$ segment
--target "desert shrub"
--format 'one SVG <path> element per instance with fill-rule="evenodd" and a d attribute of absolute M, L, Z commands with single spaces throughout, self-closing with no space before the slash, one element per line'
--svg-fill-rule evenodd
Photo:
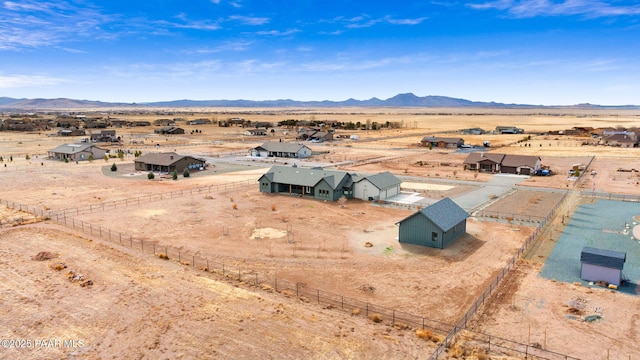
<path fill-rule="evenodd" d="M 270 292 L 272 291 L 272 287 L 271 286 L 267 284 L 264 284 L 261 286 L 262 290 Z"/>
<path fill-rule="evenodd" d="M 353 315 L 355 316 L 360 314 L 360 310 L 359 308 L 355 308 L 352 312 L 352 316 Z"/>
<path fill-rule="evenodd" d="M 169 258 L 167 254 L 163 253 L 159 253 L 155 255 L 157 256 L 157 257 L 161 259 L 168 260 L 169 260 Z"/>
<path fill-rule="evenodd" d="M 430 340 L 433 335 L 429 330 L 423 329 L 425 330 L 420 329 L 416 329 L 416 334 L 419 338 L 427 340 Z"/>
<path fill-rule="evenodd" d="M 90 155 L 89 156 L 88 161 L 91 162 L 93 162 L 94 158 L 92 154 Z"/>
<path fill-rule="evenodd" d="M 116 172 L 117 170 L 117 166 L 114 162 L 112 166 L 111 165 L 111 170 L 112 172 Z"/>
<path fill-rule="evenodd" d="M 373 314 L 369 316 L 370 320 L 374 322 L 375 323 L 381 323 L 383 320 L 382 316 L 378 314 Z"/>
<path fill-rule="evenodd" d="M 172 178 L 173 180 L 177 180 L 178 179 L 178 175 L 176 170 L 175 169 L 172 173 Z"/>
<path fill-rule="evenodd" d="M 190 177 L 190 173 L 188 169 L 189 168 L 185 168 L 183 172 L 183 177 L 187 178 Z"/>
<path fill-rule="evenodd" d="M 271 204 L 271 209 L 272 211 L 276 211 L 277 209 L 276 205 L 274 203 L 272 206 Z"/>
<path fill-rule="evenodd" d="M 149 172 L 147 176 L 149 180 L 153 180 L 155 177 L 155 176 L 153 172 Z"/>
<path fill-rule="evenodd" d="M 26 160 L 30 160 L 30 157 L 27 153 L 25 157 Z"/>
<path fill-rule="evenodd" d="M 57 264 L 54 264 L 50 267 L 54 270 L 59 271 L 67 267 L 62 263 L 55 263 Z"/>
<path fill-rule="evenodd" d="M 236 210 L 238 209 L 238 205 L 237 204 L 233 204 L 232 207 L 235 211 Z"/>

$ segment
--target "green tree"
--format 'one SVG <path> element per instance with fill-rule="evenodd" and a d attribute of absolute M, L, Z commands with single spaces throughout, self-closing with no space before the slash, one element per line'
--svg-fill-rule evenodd
<path fill-rule="evenodd" d="M 190 177 L 190 173 L 188 169 L 189 168 L 185 168 L 183 172 L 183 177 L 188 178 L 186 177 Z"/>
<path fill-rule="evenodd" d="M 93 162 L 94 159 L 93 154 L 90 154 L 88 160 L 90 161 L 88 162 Z"/>
<path fill-rule="evenodd" d="M 118 158 L 121 160 L 125 159 L 124 158 L 124 153 L 123 151 L 119 151 L 118 154 Z"/>
<path fill-rule="evenodd" d="M 176 170 L 175 169 L 172 173 L 172 178 L 173 180 L 177 180 L 178 179 L 178 175 Z"/>
<path fill-rule="evenodd" d="M 107 162 L 109 158 L 107 158 L 109 157 L 105 154 L 103 158 L 105 162 Z"/>
<path fill-rule="evenodd" d="M 117 171 L 117 167 L 116 163 L 112 163 L 114 164 L 111 166 L 111 171 L 113 172 Z"/>
<path fill-rule="evenodd" d="M 26 160 L 30 160 L 30 157 L 27 153 L 25 157 Z"/>
<path fill-rule="evenodd" d="M 149 180 L 153 180 L 155 177 L 155 176 L 153 172 L 149 172 L 147 176 Z"/>

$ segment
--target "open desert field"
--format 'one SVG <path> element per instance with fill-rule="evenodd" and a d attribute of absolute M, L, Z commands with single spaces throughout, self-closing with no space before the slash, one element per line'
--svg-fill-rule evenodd
<path fill-rule="evenodd" d="M 640 169 L 640 149 L 585 145 L 582 138 L 542 134 L 575 126 L 640 127 L 640 114 L 626 111 L 443 109 L 355 109 L 303 110 L 189 109 L 173 116 L 185 119 L 209 118 L 214 125 L 184 125 L 186 134 L 168 136 L 153 134 L 154 127 L 116 128 L 122 143 L 101 147 L 128 152 L 124 158 L 63 163 L 46 158 L 48 150 L 83 137 L 60 138 L 53 131 L 36 133 L 0 132 L 0 240 L 2 248 L 3 309 L 11 315 L 0 320 L 2 339 L 45 339 L 76 340 L 73 346 L 2 350 L 8 358 L 85 357 L 192 358 L 204 353 L 217 358 L 314 358 L 318 359 L 427 358 L 442 344 L 450 329 L 461 320 L 515 257 L 518 262 L 469 322 L 468 330 L 580 359 L 626 358 L 632 354 L 638 318 L 624 315 L 637 312 L 637 295 L 541 279 L 538 274 L 552 250 L 565 218 L 594 192 L 634 197 L 640 195 L 640 173 L 622 170 Z M 428 149 L 417 145 L 425 135 L 461 137 L 469 144 L 492 143 L 484 152 L 540 156 L 556 175 L 523 177 L 502 195 L 486 197 L 467 222 L 467 233 L 443 250 L 399 243 L 397 222 L 419 210 L 419 205 L 400 206 L 363 201 L 327 202 L 304 197 L 260 193 L 257 180 L 273 165 L 323 166 L 364 174 L 389 171 L 403 180 L 402 188 L 430 201 L 473 196 L 474 192 L 494 186 L 494 175 L 464 170 L 463 163 L 468 154 L 449 149 Z M 277 128 L 263 137 L 245 135 L 243 127 L 219 127 L 216 122 L 233 117 L 274 122 L 287 119 L 399 123 L 398 129 L 348 131 L 360 137 L 307 145 L 316 153 L 306 160 L 249 158 L 249 150 L 268 140 L 294 141 L 296 129 Z M 153 152 L 169 151 L 207 158 L 208 168 L 187 178 L 159 176 L 152 180 L 133 167 L 134 151 Z M 483 342 L 458 337 L 455 347 L 448 342 L 441 358 L 527 358 L 517 349 L 489 350 Z M 607 321 L 588 323 L 560 318 L 566 304 L 577 299 L 606 310 Z M 502 124 L 525 128 L 525 135 L 460 135 L 459 130 L 478 126 L 490 130 Z M 348 308 L 312 300 L 319 294 L 361 305 Z M 575 163 L 589 168 L 578 180 L 566 175 Z M 151 121 L 167 116 L 148 113 L 116 116 Z M 245 280 L 227 276 L 212 264 L 226 264 Z M 82 273 L 87 286 L 66 279 L 70 269 Z M 396 319 L 396 313 L 423 319 L 424 326 Z M 573 331 L 581 333 L 581 343 L 567 343 Z M 277 289 L 277 281 L 295 285 L 287 290 Z M 519 255 L 525 244 L 530 244 L 524 260 Z M 369 308 L 385 311 L 379 320 Z M 48 259 L 31 259 L 43 251 Z M 67 268 L 54 269 L 60 262 Z"/>

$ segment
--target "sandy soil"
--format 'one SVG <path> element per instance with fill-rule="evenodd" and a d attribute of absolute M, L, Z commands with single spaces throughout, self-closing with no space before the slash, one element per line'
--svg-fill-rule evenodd
<path fill-rule="evenodd" d="M 124 233 L 166 249 L 231 262 L 247 270 L 451 324 L 461 317 L 534 229 L 530 226 L 469 219 L 468 234 L 443 251 L 398 244 L 396 222 L 414 211 L 349 200 L 345 206 L 295 197 L 260 194 L 253 183 L 272 163 L 210 167 L 206 172 L 176 181 L 160 178 L 150 181 L 133 171 L 132 156 L 116 161 L 119 171 L 110 173 L 111 160 L 67 164 L 44 159 L 46 151 L 71 140 L 49 135 L 0 132 L 0 198 L 46 212 L 90 206 L 90 212 L 67 215 L 103 228 Z M 283 358 L 417 358 L 431 353 L 435 345 L 416 336 L 415 332 L 304 302 L 284 294 L 270 292 L 120 246 L 106 240 L 48 222 L 29 224 L 40 219 L 2 208 L 0 276 L 7 289 L 1 293 L 4 312 L 18 314 L 1 320 L 3 338 L 83 340 L 82 348 L 8 349 L 10 358 L 90 357 L 191 358 L 204 353 L 221 358 L 255 357 Z M 363 173 L 387 171 L 407 178 L 406 185 L 433 199 L 458 195 L 483 184 L 491 175 L 463 171 L 462 164 L 467 155 L 441 149 L 429 150 L 415 146 L 423 136 L 442 131 L 457 137 L 457 130 L 481 125 L 487 129 L 507 124 L 537 131 L 584 126 L 639 126 L 640 116 L 634 113 L 587 113 L 548 109 L 535 113 L 519 110 L 465 112 L 458 110 L 364 110 L 270 112 L 229 109 L 227 113 L 194 114 L 185 117 L 219 119 L 236 116 L 274 122 L 286 118 L 403 122 L 402 130 L 356 131 L 362 140 L 315 144 L 311 149 L 323 153 L 308 160 Z M 554 351 L 581 358 L 606 358 L 608 348 L 613 359 L 633 353 L 638 320 L 636 299 L 608 291 L 597 291 L 539 279 L 537 272 L 553 242 L 545 242 L 506 280 L 504 288 L 474 322 L 472 329 L 526 343 L 536 343 Z M 640 195 L 638 172 L 617 169 L 640 169 L 638 149 L 582 146 L 584 139 L 538 135 L 523 143 L 523 135 L 494 135 L 462 136 L 471 145 L 490 140 L 494 152 L 537 155 L 559 175 L 531 178 L 519 184 L 524 188 L 494 204 L 501 211 L 522 214 L 545 214 L 560 194 L 530 190 L 536 188 L 595 190 Z M 146 152 L 160 150 L 223 158 L 228 154 L 245 157 L 249 149 L 266 140 L 243 135 L 243 128 L 209 126 L 184 127 L 203 130 L 203 134 L 166 137 L 151 135 L 153 128 L 117 129 L 125 142 L 118 147 Z M 567 304 L 579 298 L 589 309 L 604 308 L 605 320 L 589 324 L 566 317 Z M 95 284 L 84 288 L 68 280 L 64 271 L 54 271 L 49 265 L 60 261 L 91 279 Z M 568 180 L 566 173 L 574 163 L 586 164 L 595 158 L 581 181 Z M 278 129 L 271 139 L 291 139 L 295 129 Z M 30 260 L 42 250 L 58 255 L 49 261 Z M 134 201 L 159 194 L 174 194 L 162 201 Z M 127 202 L 115 210 L 105 205 L 117 201 Z M 580 343 L 570 344 L 562 340 L 575 335 Z M 152 120 L 161 117 L 150 114 L 137 117 Z M 460 185 L 456 180 L 468 180 L 476 185 Z M 226 189 L 219 184 L 244 183 Z"/>
<path fill-rule="evenodd" d="M 299 359 L 354 358 L 416 358 L 434 347 L 434 343 L 417 337 L 414 331 L 375 323 L 365 318 L 303 302 L 273 292 L 226 282 L 223 278 L 169 261 L 132 254 L 128 249 L 112 247 L 56 227 L 37 226 L 2 230 L 1 268 L 0 279 L 4 285 L 0 306 L 5 316 L 0 317 L 0 338 L 5 339 L 24 339 L 21 345 L 28 348 L 3 348 L 2 358 L 26 359 L 77 358 L 94 359 L 111 358 L 184 359 L 205 357 L 246 359 L 257 358 Z M 70 270 L 94 283 L 84 287 L 67 279 Z M 31 257 L 45 251 L 55 255 L 53 259 L 35 262 Z M 57 271 L 51 267 L 63 263 L 68 267 Z"/>

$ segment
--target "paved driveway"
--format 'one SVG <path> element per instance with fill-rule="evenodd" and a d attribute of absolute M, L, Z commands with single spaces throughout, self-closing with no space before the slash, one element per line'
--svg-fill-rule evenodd
<path fill-rule="evenodd" d="M 528 176 L 504 174 L 494 174 L 487 183 L 469 192 L 453 197 L 452 200 L 458 205 L 467 211 L 470 211 L 480 207 L 486 203 L 490 203 L 495 198 L 505 194 L 512 190 L 518 183 L 528 178 Z"/>

